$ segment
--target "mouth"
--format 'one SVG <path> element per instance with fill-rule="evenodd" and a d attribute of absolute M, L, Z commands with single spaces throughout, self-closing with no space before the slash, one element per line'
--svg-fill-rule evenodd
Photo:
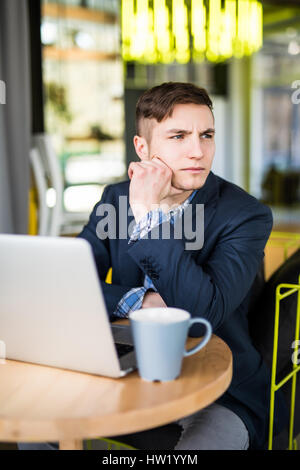
<path fill-rule="evenodd" d="M 189 167 L 191 168 L 182 169 L 182 171 L 184 171 L 194 173 L 201 173 L 205 171 L 205 168 L 201 167 Z"/>

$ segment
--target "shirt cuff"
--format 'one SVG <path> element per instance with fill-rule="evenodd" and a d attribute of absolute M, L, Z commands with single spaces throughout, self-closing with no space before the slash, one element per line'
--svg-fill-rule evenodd
<path fill-rule="evenodd" d="M 152 211 L 150 211 L 134 226 L 133 231 L 130 237 L 128 244 L 131 244 L 143 237 L 155 227 L 159 225 L 167 219 L 166 214 L 162 211 L 163 210 L 159 208 Z"/>
<path fill-rule="evenodd" d="M 151 288 L 140 287 L 138 288 L 133 288 L 124 295 L 119 302 L 113 315 L 120 318 L 128 318 L 130 312 L 140 309 L 142 305 L 145 293 Z"/>

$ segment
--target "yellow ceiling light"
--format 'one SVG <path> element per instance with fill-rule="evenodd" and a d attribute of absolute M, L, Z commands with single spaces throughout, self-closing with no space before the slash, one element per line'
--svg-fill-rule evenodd
<path fill-rule="evenodd" d="M 167 63 L 173 62 L 174 58 L 174 48 L 172 47 L 171 24 L 170 12 L 166 5 L 166 0 L 153 0 L 154 33 L 156 52 L 158 62 Z"/>
<path fill-rule="evenodd" d="M 184 0 L 172 0 L 172 31 L 174 38 L 175 60 L 180 63 L 185 63 L 189 62 L 190 58 L 190 42 L 188 24 L 188 14 L 187 7 Z"/>
<path fill-rule="evenodd" d="M 206 31 L 206 10 L 204 5 L 203 0 L 192 0 L 191 5 L 191 35 L 193 39 L 192 48 L 192 55 L 194 60 L 198 61 L 202 61 L 204 59 L 207 46 Z"/>
<path fill-rule="evenodd" d="M 200 61 L 207 59 L 214 62 L 223 61 L 233 56 L 239 58 L 245 55 L 249 55 L 258 50 L 262 45 L 262 18 L 263 14 L 262 5 L 259 0 L 122 0 L 122 56 L 125 61 L 135 61 L 145 63 L 170 63 L 174 61 L 185 64 L 191 60 Z"/>

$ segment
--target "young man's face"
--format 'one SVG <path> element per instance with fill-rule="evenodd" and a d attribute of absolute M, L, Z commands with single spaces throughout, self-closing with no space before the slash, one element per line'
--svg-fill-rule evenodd
<path fill-rule="evenodd" d="M 214 130 L 214 120 L 212 112 L 206 105 L 188 104 L 179 104 L 174 107 L 172 116 L 159 123 L 154 119 L 148 120 L 147 126 L 149 131 L 144 150 L 140 155 L 141 160 L 150 160 L 155 154 L 173 170 L 172 184 L 175 188 L 185 190 L 190 190 L 199 188 L 203 186 L 210 171 L 212 164 L 215 151 Z"/>

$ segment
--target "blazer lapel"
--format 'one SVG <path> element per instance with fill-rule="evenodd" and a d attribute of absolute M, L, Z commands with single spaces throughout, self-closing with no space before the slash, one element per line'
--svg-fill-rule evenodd
<path fill-rule="evenodd" d="M 195 211 L 197 204 L 204 204 L 204 229 L 206 232 L 206 229 L 210 223 L 215 213 L 217 205 L 217 202 L 219 198 L 219 186 L 217 178 L 211 171 L 208 176 L 204 186 L 198 190 L 197 194 L 196 194 L 191 203 Z"/>
<path fill-rule="evenodd" d="M 182 228 L 182 236 L 185 246 L 189 246 L 188 251 L 192 253 L 197 253 L 202 246 L 199 249 L 199 242 L 196 243 L 190 238 L 193 233 L 195 238 L 201 239 L 201 231 L 205 240 L 205 234 L 209 225 L 213 219 L 216 211 L 219 194 L 219 186 L 217 178 L 212 172 L 210 172 L 204 186 L 198 190 L 197 194 L 194 197 L 191 202 L 191 208 L 187 207 L 184 213 L 182 223 L 184 225 Z M 204 228 L 203 225 L 203 219 L 200 214 L 204 217 Z M 192 227 L 187 227 L 186 224 L 192 225 Z M 191 248 L 195 244 L 195 249 Z"/>

